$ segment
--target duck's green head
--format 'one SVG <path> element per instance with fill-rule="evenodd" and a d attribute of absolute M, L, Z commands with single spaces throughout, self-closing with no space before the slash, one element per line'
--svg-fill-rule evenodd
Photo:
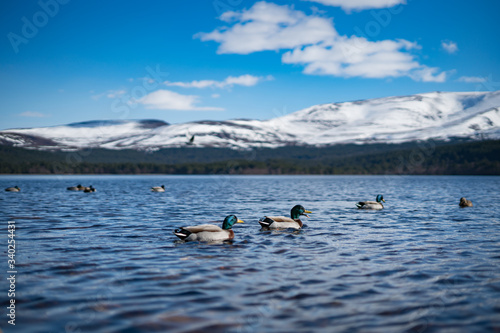
<path fill-rule="evenodd" d="M 385 204 L 385 201 L 383 197 L 383 195 L 379 195 L 381 194 L 377 195 L 376 200 L 376 202 L 384 202 Z"/>
<path fill-rule="evenodd" d="M 305 210 L 305 208 L 301 205 L 297 205 L 293 207 L 291 211 L 291 218 L 294 219 L 299 219 L 301 215 L 305 215 L 303 216 L 310 217 L 305 213 L 312 213 L 311 211 Z"/>
<path fill-rule="evenodd" d="M 237 223 L 243 223 L 245 222 L 239 219 L 234 215 L 228 215 L 224 220 L 222 225 L 222 229 L 227 230 L 231 229 L 234 224 Z"/>

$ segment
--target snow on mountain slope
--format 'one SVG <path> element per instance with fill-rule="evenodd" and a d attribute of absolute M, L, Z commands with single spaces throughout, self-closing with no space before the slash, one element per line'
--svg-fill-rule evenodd
<path fill-rule="evenodd" d="M 201 147 L 227 147 L 237 149 L 246 149 L 254 147 L 276 147 L 288 145 L 312 145 L 321 146 L 342 143 L 395 143 L 433 139 L 446 140 L 451 138 L 500 139 L 500 91 L 494 92 L 447 93 L 437 92 L 397 97 L 391 97 L 360 101 L 318 105 L 280 117 L 264 121 L 252 120 L 202 121 L 170 125 L 162 121 L 150 120 L 128 121 L 97 121 L 50 127 L 23 129 L 13 129 L 0 131 L 0 143 L 29 148 L 42 149 L 77 149 L 88 148 L 127 149 L 153 149 L 190 146 Z M 194 135 L 196 139 L 190 144 L 189 139 Z"/>
<path fill-rule="evenodd" d="M 471 93 L 434 93 L 397 97 L 392 97 L 362 101 L 319 105 L 268 121 L 279 130 L 293 129 L 294 133 L 300 133 L 301 138 L 310 145 L 322 145 L 351 142 L 359 143 L 366 142 L 399 142 L 419 140 L 426 140 L 431 138 L 442 139 L 453 137 L 475 137 L 478 133 L 500 128 L 499 114 L 500 100 L 500 92 L 487 93 L 483 92 Z"/>

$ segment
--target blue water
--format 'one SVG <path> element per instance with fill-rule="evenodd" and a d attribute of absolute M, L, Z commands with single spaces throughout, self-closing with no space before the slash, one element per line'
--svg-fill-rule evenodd
<path fill-rule="evenodd" d="M 2 309 L 0 327 L 4 332 L 499 332 L 500 326 L 500 177 L 422 176 L 409 177 L 403 176 L 0 176 L 0 188 L 17 185 L 23 190 L 19 193 L 0 192 L 2 229 L 0 265 Z M 232 243 L 208 244 L 181 242 L 172 233 L 176 227 L 222 220 L 227 214 L 235 214 L 246 222 L 234 226 L 236 237 Z M 312 213 L 301 231 L 259 231 L 258 219 L 264 215 L 287 215 L 294 204 L 301 204 Z M 13 220 L 16 226 L 16 327 L 7 323 L 7 224 Z M 354 208 L 357 200 L 373 200 L 379 192 L 387 200 L 383 211 L 361 211 Z M 65 187 L 80 184 L 97 188 L 97 193 L 69 192 Z M 474 208 L 458 208 L 461 195 L 473 200 Z M 148 188 L 165 184 L 166 193 L 151 193 Z"/>

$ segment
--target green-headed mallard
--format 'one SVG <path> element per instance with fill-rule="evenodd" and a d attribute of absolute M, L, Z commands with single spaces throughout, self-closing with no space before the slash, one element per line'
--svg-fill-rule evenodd
<path fill-rule="evenodd" d="M 466 199 L 467 198 L 463 197 L 461 198 L 460 199 L 459 206 L 462 207 L 472 207 L 473 205 L 471 201 Z"/>
<path fill-rule="evenodd" d="M 96 192 L 96 190 L 91 184 L 89 187 L 85 187 L 83 191 L 86 193 L 95 192 Z"/>
<path fill-rule="evenodd" d="M 384 208 L 381 202 L 386 202 L 381 194 L 377 195 L 375 203 L 374 201 L 371 201 L 359 202 L 355 205 L 360 209 L 366 209 L 379 210 Z"/>
<path fill-rule="evenodd" d="M 151 191 L 156 192 L 165 192 L 165 187 L 166 186 L 163 185 L 159 186 L 151 187 Z"/>
<path fill-rule="evenodd" d="M 291 210 L 291 218 L 283 216 L 265 216 L 259 220 L 259 223 L 263 229 L 284 229 L 289 228 L 298 229 L 302 228 L 303 224 L 300 218 L 301 215 L 309 217 L 306 213 L 313 213 L 307 210 L 301 205 L 295 205 Z"/>
<path fill-rule="evenodd" d="M 67 187 L 67 190 L 74 191 L 82 191 L 86 188 L 80 184 L 79 184 L 76 186 Z"/>
<path fill-rule="evenodd" d="M 206 224 L 194 226 L 182 227 L 174 231 L 174 234 L 182 240 L 189 241 L 201 241 L 205 242 L 218 241 L 230 240 L 234 238 L 234 232 L 231 227 L 236 223 L 244 223 L 243 221 L 238 219 L 235 215 L 227 215 L 222 224 L 222 228 L 215 225 L 210 224 Z"/>
<path fill-rule="evenodd" d="M 15 187 L 10 187 L 5 189 L 5 191 L 12 192 L 19 192 L 22 190 L 17 186 L 13 186 Z"/>

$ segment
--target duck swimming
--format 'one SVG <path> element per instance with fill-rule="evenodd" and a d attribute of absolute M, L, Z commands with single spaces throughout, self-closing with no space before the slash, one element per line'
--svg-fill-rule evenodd
<path fill-rule="evenodd" d="M 12 192 L 19 192 L 22 190 L 17 186 L 13 186 L 15 187 L 10 187 L 5 189 L 5 191 Z"/>
<path fill-rule="evenodd" d="M 473 205 L 471 201 L 466 199 L 467 198 L 463 197 L 461 198 L 460 199 L 459 206 L 462 207 L 473 207 Z"/>
<path fill-rule="evenodd" d="M 94 186 L 90 185 L 89 187 L 85 187 L 83 191 L 83 192 L 88 193 L 92 192 L 96 192 L 96 189 L 92 187 Z"/>
<path fill-rule="evenodd" d="M 200 241 L 204 242 L 219 241 L 229 240 L 234 239 L 234 232 L 231 227 L 236 223 L 245 223 L 234 215 L 227 215 L 222 224 L 222 228 L 215 225 L 210 224 L 206 224 L 194 226 L 182 227 L 174 231 L 174 234 L 182 240 L 189 241 Z"/>
<path fill-rule="evenodd" d="M 156 192 L 165 192 L 165 187 L 166 186 L 163 185 L 159 186 L 151 187 L 151 191 Z"/>
<path fill-rule="evenodd" d="M 384 207 L 381 202 L 384 202 L 385 204 L 385 201 L 382 195 L 377 195 L 375 203 L 374 201 L 371 201 L 359 202 L 355 205 L 360 209 L 365 209 L 380 210 L 384 208 Z"/>
<path fill-rule="evenodd" d="M 291 218 L 283 216 L 265 216 L 260 219 L 259 223 L 263 229 L 284 229 L 286 228 L 301 229 L 303 225 L 302 221 L 300 219 L 300 215 L 304 216 L 309 217 L 306 213 L 313 213 L 307 210 L 301 205 L 295 205 L 291 210 Z"/>

